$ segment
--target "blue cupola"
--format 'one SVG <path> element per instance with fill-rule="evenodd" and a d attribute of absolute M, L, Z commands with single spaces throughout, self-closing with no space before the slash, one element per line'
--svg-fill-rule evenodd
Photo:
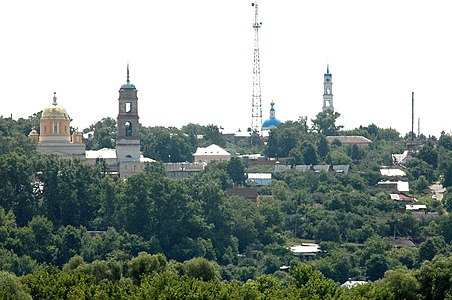
<path fill-rule="evenodd" d="M 262 130 L 269 130 L 273 128 L 275 128 L 282 122 L 275 118 L 275 114 L 274 103 L 272 100 L 271 105 L 270 114 L 270 118 L 265 121 L 264 122 L 262 125 Z"/>

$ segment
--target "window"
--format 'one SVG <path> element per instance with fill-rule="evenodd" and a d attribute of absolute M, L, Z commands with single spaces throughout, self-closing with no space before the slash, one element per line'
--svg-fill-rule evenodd
<path fill-rule="evenodd" d="M 126 113 L 130 113 L 132 109 L 132 104 L 130 102 L 126 102 L 125 105 L 125 111 Z"/>
<path fill-rule="evenodd" d="M 131 137 L 132 135 L 132 123 L 129 121 L 128 120 L 125 124 L 125 136 L 127 137 Z"/>
<path fill-rule="evenodd" d="M 46 132 L 46 126 L 44 126 L 44 132 Z"/>

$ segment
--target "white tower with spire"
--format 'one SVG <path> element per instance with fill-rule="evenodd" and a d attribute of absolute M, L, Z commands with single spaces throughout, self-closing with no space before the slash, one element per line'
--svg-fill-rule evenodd
<path fill-rule="evenodd" d="M 332 80 L 332 75 L 329 71 L 329 65 L 327 65 L 327 71 L 324 75 L 324 85 L 323 104 L 323 111 L 330 110 L 334 111 L 333 101 L 332 86 L 333 85 Z"/>
<path fill-rule="evenodd" d="M 259 36 L 258 32 L 263 22 L 259 22 L 258 15 L 258 1 L 256 0 L 252 4 L 255 9 L 255 16 L 254 20 L 253 27 L 255 31 L 254 46 L 254 54 L 253 77 L 253 83 L 252 106 L 252 119 L 251 130 L 254 131 L 260 132 L 262 124 L 262 113 L 261 96 L 260 73 L 260 67 L 259 44 Z"/>

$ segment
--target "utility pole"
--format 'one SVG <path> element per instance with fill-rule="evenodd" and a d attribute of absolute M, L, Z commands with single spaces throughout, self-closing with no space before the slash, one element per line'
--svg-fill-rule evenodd
<path fill-rule="evenodd" d="M 414 92 L 412 92 L 412 121 L 411 136 L 413 142 L 414 139 L 414 134 L 415 136 L 414 129 Z"/>
<path fill-rule="evenodd" d="M 254 54 L 253 77 L 253 83 L 252 106 L 252 117 L 251 130 L 254 131 L 261 132 L 262 120 L 262 113 L 260 75 L 260 66 L 259 43 L 259 29 L 263 22 L 259 22 L 258 15 L 258 1 L 256 0 L 251 4 L 255 9 L 255 16 L 254 20 L 253 27 L 255 31 L 254 44 Z"/>

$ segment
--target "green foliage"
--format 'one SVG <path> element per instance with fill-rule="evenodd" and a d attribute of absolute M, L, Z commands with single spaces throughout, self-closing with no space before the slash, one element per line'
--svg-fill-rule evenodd
<path fill-rule="evenodd" d="M 451 151 L 452 151 L 452 135 L 448 134 L 447 134 L 443 131 L 438 141 L 438 146 L 441 147 L 446 150 Z"/>
<path fill-rule="evenodd" d="M 436 169 L 438 161 L 438 153 L 431 142 L 429 142 L 423 146 L 419 151 L 417 155 L 420 159 L 424 161 L 430 165 L 435 169 Z"/>
<path fill-rule="evenodd" d="M 272 157 L 287 157 L 292 150 L 296 148 L 299 148 L 302 143 L 308 139 L 306 123 L 306 119 L 301 118 L 300 120 L 295 122 L 291 121 L 286 122 L 281 124 L 275 129 L 271 130 L 267 142 L 267 146 L 264 152 L 267 156 Z"/>
<path fill-rule="evenodd" d="M 110 117 L 106 117 L 101 119 L 101 120 L 92 125 L 88 128 L 84 129 L 84 134 L 90 131 L 94 131 L 93 135 L 92 140 L 88 140 L 86 144 L 88 150 L 97 150 L 105 148 L 114 148 L 115 146 L 116 133 L 117 127 L 116 120 Z"/>
<path fill-rule="evenodd" d="M 35 188 L 31 183 L 33 167 L 30 161 L 26 156 L 22 156 L 15 153 L 9 153 L 0 155 L 0 205 L 6 210 L 12 210 L 16 216 L 16 220 L 19 225 L 25 225 L 38 210 L 38 201 Z"/>
<path fill-rule="evenodd" d="M 439 169 L 440 171 L 443 175 L 443 184 L 446 188 L 452 186 L 452 150 L 445 151 L 445 150 L 441 152 L 440 151 L 439 160 Z"/>
<path fill-rule="evenodd" d="M 196 149 L 196 139 L 193 140 L 182 131 L 176 128 L 154 127 L 146 127 L 142 126 L 140 129 L 141 139 L 141 147 L 144 156 L 149 157 L 162 162 L 178 162 L 193 161 L 192 153 L 194 153 Z"/>
<path fill-rule="evenodd" d="M 430 183 L 433 179 L 433 168 L 426 162 L 422 160 L 415 158 L 410 160 L 409 160 L 406 165 L 408 173 L 411 176 L 415 179 L 419 179 L 420 176 L 424 176 Z"/>
<path fill-rule="evenodd" d="M 312 120 L 312 129 L 317 132 L 327 136 L 336 135 L 338 135 L 339 131 L 343 126 L 337 125 L 336 124 L 336 120 L 340 117 L 340 113 L 336 112 L 332 110 L 325 110 L 321 112 L 319 112 L 316 116 L 316 118 Z"/>
<path fill-rule="evenodd" d="M 426 179 L 424 175 L 421 175 L 415 182 L 414 187 L 415 191 L 416 191 L 421 194 L 423 194 L 427 191 L 429 187 L 429 183 L 427 179 Z"/>
<path fill-rule="evenodd" d="M 421 293 L 425 299 L 445 299 L 452 294 L 452 286 L 450 285 L 450 281 L 452 277 L 452 261 L 451 257 L 438 256 L 431 261 L 427 261 L 423 263 L 419 269 L 415 274 L 415 276 L 418 280 L 420 284 L 420 289 Z"/>
<path fill-rule="evenodd" d="M 32 299 L 31 297 L 24 288 L 17 277 L 13 274 L 4 271 L 0 271 L 0 298 L 2 299 L 21 300 Z"/>
<path fill-rule="evenodd" d="M 39 113 L 24 119 L 21 118 L 16 121 L 11 118 L 5 118 L 2 116 L 0 116 L 0 155 L 8 153 L 15 153 L 21 155 L 28 155 L 35 152 L 36 148 L 36 144 L 28 139 L 27 135 L 29 134 L 33 127 L 37 128 L 39 133 L 39 129 L 37 126 L 39 122 L 37 121 L 40 117 L 40 113 Z"/>
<path fill-rule="evenodd" d="M 384 277 L 381 281 L 381 284 L 389 289 L 394 295 L 396 299 L 422 299 L 418 293 L 420 285 L 417 279 L 410 270 L 402 269 L 397 269 L 395 270 L 389 270 L 385 273 Z"/>
<path fill-rule="evenodd" d="M 165 270 L 167 265 L 167 261 L 164 255 L 160 254 L 151 255 L 145 252 L 140 252 L 137 257 L 133 258 L 128 265 L 129 269 L 129 273 L 132 279 L 136 282 L 140 282 L 141 278 L 146 275 L 151 275 Z"/>
<path fill-rule="evenodd" d="M 201 257 L 197 257 L 192 259 L 185 262 L 183 266 L 186 274 L 191 277 L 203 280 L 204 281 L 212 281 L 221 280 L 220 272 L 219 271 L 219 267 L 215 264 Z"/>
<path fill-rule="evenodd" d="M 229 161 L 227 167 L 227 172 L 229 176 L 234 183 L 235 184 L 242 184 L 246 181 L 245 169 L 240 159 L 236 157 L 232 157 Z"/>
<path fill-rule="evenodd" d="M 322 136 L 319 141 L 317 147 L 317 152 L 321 159 L 326 159 L 328 154 L 329 154 L 330 150 L 328 143 L 325 137 L 326 136 Z"/>

